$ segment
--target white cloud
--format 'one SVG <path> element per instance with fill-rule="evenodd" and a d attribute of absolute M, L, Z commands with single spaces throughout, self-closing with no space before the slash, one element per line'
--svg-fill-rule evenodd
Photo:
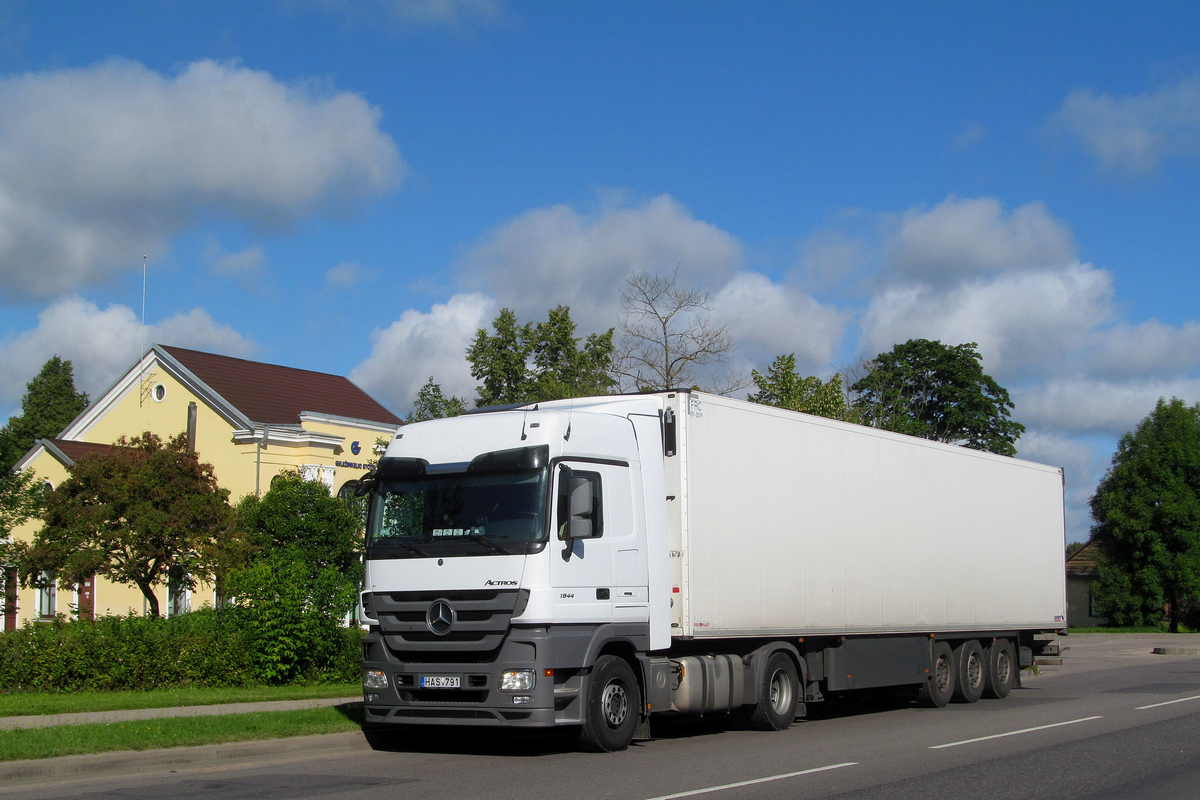
<path fill-rule="evenodd" d="M 1023 205 L 1008 214 L 994 198 L 961 199 L 952 197 L 930 210 L 912 209 L 897 216 L 886 230 L 878 288 L 867 304 L 861 323 L 860 353 L 870 356 L 911 338 L 937 339 L 949 344 L 977 342 L 987 370 L 1002 382 L 1070 368 L 1093 331 L 1112 320 L 1114 292 L 1111 273 L 1077 261 L 1071 231 L 1039 202 Z"/>
<path fill-rule="evenodd" d="M 475 397 L 476 381 L 471 377 L 465 351 L 479 328 L 487 327 L 498 308 L 493 299 L 481 293 L 455 294 L 446 304 L 434 304 L 427 314 L 410 308 L 385 329 L 371 333 L 372 354 L 351 371 L 349 378 L 386 406 L 405 409 L 411 407 L 421 386 L 432 376 L 446 395 L 458 395 L 470 401 Z"/>
<path fill-rule="evenodd" d="M 812 297 L 786 284 L 776 284 L 762 274 L 744 272 L 737 275 L 712 297 L 714 320 L 726 325 L 736 344 L 735 357 L 741 363 L 740 370 L 748 373 L 751 367 L 763 371 L 777 355 L 795 353 L 798 370 L 805 374 L 824 373 L 841 343 L 848 315 L 831 306 L 823 306 Z"/>
<path fill-rule="evenodd" d="M 695 219 L 680 203 L 665 194 L 637 207 L 610 206 L 593 215 L 585 215 L 563 205 L 529 211 L 486 235 L 468 253 L 459 266 L 461 282 L 472 289 L 488 290 L 504 306 L 514 308 L 522 320 L 544 319 L 547 309 L 561 303 L 569 306 L 581 333 L 601 332 L 616 325 L 620 314 L 620 290 L 625 276 L 634 272 L 668 274 L 678 266 L 682 282 L 705 291 L 717 290 L 734 275 L 741 260 L 741 245 L 734 237 L 710 224 Z"/>
<path fill-rule="evenodd" d="M 1112 378 L 1140 378 L 1178 376 L 1195 372 L 1200 365 L 1200 324 L 1189 321 L 1178 327 L 1170 326 L 1153 318 L 1137 325 L 1125 323 L 1095 333 L 1090 343 L 1088 364 L 1090 374 Z"/>
<path fill-rule="evenodd" d="M 325 279 L 328 286 L 339 288 L 348 288 L 354 286 L 360 278 L 361 268 L 356 262 L 344 262 L 333 267 L 326 272 Z"/>
<path fill-rule="evenodd" d="M 499 19 L 503 12 L 503 4 L 498 0 L 385 0 L 385 6 L 395 17 L 403 22 L 428 26 L 442 26 L 458 30 L 473 22 L 493 22 Z"/>
<path fill-rule="evenodd" d="M 317 211 L 340 212 L 369 195 L 391 188 L 407 170 L 391 138 L 379 129 L 379 111 L 357 95 L 314 86 L 287 86 L 264 72 L 211 61 L 193 62 L 172 78 L 131 61 L 112 60 L 87 68 L 28 74 L 0 80 L 0 289 L 5 295 L 47 297 L 99 281 L 136 264 L 143 253 L 156 257 L 166 251 L 170 237 L 204 217 L 228 217 L 261 226 L 280 226 Z"/>
<path fill-rule="evenodd" d="M 962 151 L 970 150 L 984 140 L 987 136 L 987 128 L 977 120 L 962 122 L 953 136 L 953 144 L 956 149 Z"/>
<path fill-rule="evenodd" d="M 144 333 L 135 312 L 127 306 L 113 305 L 103 309 L 75 295 L 58 300 L 40 313 L 36 328 L 0 342 L 0 363 L 7 365 L 0 375 L 0 407 L 19 405 L 25 386 L 47 360 L 56 354 L 72 362 L 76 388 L 87 392 L 94 399 L 136 363 L 142 351 L 157 343 L 175 345 L 234 356 L 251 356 L 257 347 L 233 329 L 216 323 L 201 308 L 174 316 L 148 326 Z"/>
<path fill-rule="evenodd" d="M 799 248 L 799 257 L 793 272 L 800 283 L 817 290 L 830 288 L 870 266 L 876 257 L 872 247 L 861 235 L 853 235 L 841 230 L 831 229 L 818 232 L 802 241 Z"/>
<path fill-rule="evenodd" d="M 1189 404 L 1200 401 L 1200 378 L 1115 382 L 1079 377 L 1075 378 L 1050 379 L 1045 382 L 1011 390 L 1020 422 L 1044 430 L 1054 430 L 1066 434 L 1094 434 L 1118 437 L 1131 430 L 1152 411 L 1160 398 L 1179 397 Z"/>
<path fill-rule="evenodd" d="M 939 288 L 919 284 L 888 287 L 872 298 L 864 314 L 860 349 L 869 356 L 890 349 L 894 344 L 913 338 L 937 339 L 948 344 L 978 342 L 987 370 L 997 377 L 1020 377 L 1061 368 L 1064 361 L 1073 357 L 1085 343 L 1091 330 L 1108 319 L 1112 312 L 1112 276 L 1087 264 L 1077 264 L 1057 270 L 1016 273 Z"/>
<path fill-rule="evenodd" d="M 1105 166 L 1118 168 L 1134 173 L 1145 173 L 1155 169 L 1164 158 L 1176 153 L 1200 158 L 1200 75 L 1193 75 L 1159 88 L 1153 92 L 1136 95 L 1115 96 L 1086 89 L 1073 90 L 1053 118 L 1053 123 L 1079 139 Z"/>
<path fill-rule="evenodd" d="M 212 271 L 220 275 L 235 277 L 244 281 L 253 281 L 261 275 L 266 260 L 264 249 L 260 246 L 255 246 L 233 253 L 225 252 L 215 238 L 210 238 L 203 252 L 202 257 Z"/>
<path fill-rule="evenodd" d="M 1052 217 L 1042 203 L 1029 203 L 1006 215 L 999 202 L 991 198 L 962 199 L 951 197 L 931 210 L 911 209 L 900 216 L 895 234 L 887 246 L 885 272 L 903 279 L 945 284 L 971 277 L 1012 271 L 1063 267 L 1076 261 L 1072 234 L 1064 223 Z"/>

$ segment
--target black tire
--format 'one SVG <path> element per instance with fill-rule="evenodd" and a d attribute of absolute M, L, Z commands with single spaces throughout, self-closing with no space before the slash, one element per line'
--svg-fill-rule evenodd
<path fill-rule="evenodd" d="M 1015 649 L 1011 641 L 1007 639 L 996 639 L 988 649 L 986 655 L 986 678 L 984 692 L 985 696 L 992 698 L 1001 699 L 1007 696 L 1016 683 L 1018 668 Z"/>
<path fill-rule="evenodd" d="M 948 704 L 954 693 L 956 671 L 952 650 L 946 642 L 935 642 L 932 648 L 929 678 L 919 686 L 918 701 L 922 706 L 933 708 L 942 708 Z"/>
<path fill-rule="evenodd" d="M 962 643 L 954 649 L 956 672 L 953 697 L 956 702 L 975 703 L 981 698 L 987 681 L 987 666 L 983 650 L 978 641 L 971 640 Z"/>
<path fill-rule="evenodd" d="M 799 683 L 795 663 L 786 653 L 776 652 L 768 658 L 759 687 L 757 701 L 746 717 L 750 727 L 756 730 L 786 730 L 795 718 L 799 694 Z"/>
<path fill-rule="evenodd" d="M 633 671 L 628 663 L 619 657 L 608 655 L 600 658 L 593 670 L 588 686 L 585 710 L 585 721 L 578 734 L 579 745 L 585 749 L 600 752 L 611 752 L 626 749 L 632 740 L 641 714 L 641 698 L 639 686 Z"/>

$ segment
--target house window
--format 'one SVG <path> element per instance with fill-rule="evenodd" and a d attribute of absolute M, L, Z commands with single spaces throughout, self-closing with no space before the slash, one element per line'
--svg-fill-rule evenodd
<path fill-rule="evenodd" d="M 1089 591 L 1088 596 L 1088 617 L 1098 617 L 1096 609 L 1096 597 L 1093 592 Z"/>
<path fill-rule="evenodd" d="M 324 465 L 309 464 L 300 466 L 299 471 L 301 476 L 304 480 L 317 481 L 325 485 L 332 495 L 336 468 L 332 466 Z"/>
<path fill-rule="evenodd" d="M 52 572 L 43 571 L 39 575 L 39 586 L 37 592 L 37 615 L 42 618 L 52 618 L 56 616 L 57 610 L 56 606 L 57 600 L 56 583 Z"/>
<path fill-rule="evenodd" d="M 167 616 L 174 616 L 190 612 L 190 593 L 183 575 L 178 573 L 172 573 L 168 581 L 168 597 Z"/>

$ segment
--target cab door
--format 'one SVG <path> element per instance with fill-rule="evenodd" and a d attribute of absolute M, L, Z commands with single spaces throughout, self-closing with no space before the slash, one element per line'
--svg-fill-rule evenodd
<path fill-rule="evenodd" d="M 638 592 L 627 587 L 629 583 L 645 585 L 644 547 L 638 546 L 633 513 L 629 465 L 568 459 L 555 466 L 555 484 L 554 535 L 551 542 L 551 580 L 556 600 L 556 619 L 581 622 L 610 622 L 614 620 L 614 606 L 625 606 Z M 570 499 L 567 484 L 572 481 L 577 495 L 585 490 L 591 499 L 584 525 L 570 522 Z"/>

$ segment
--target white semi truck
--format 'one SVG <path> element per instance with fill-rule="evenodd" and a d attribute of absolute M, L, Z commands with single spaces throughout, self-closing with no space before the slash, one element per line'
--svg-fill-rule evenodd
<path fill-rule="evenodd" d="M 584 748 L 622 750 L 653 714 L 743 713 L 754 728 L 783 729 L 826 695 L 875 687 L 911 687 L 928 706 L 1006 696 L 1034 655 L 1035 635 L 1065 628 L 1063 483 L 1061 469 L 694 391 L 673 391 L 546 402 L 406 425 L 362 486 L 370 495 L 363 609 L 365 728 L 385 732 L 393 725 L 574 726 Z"/>

